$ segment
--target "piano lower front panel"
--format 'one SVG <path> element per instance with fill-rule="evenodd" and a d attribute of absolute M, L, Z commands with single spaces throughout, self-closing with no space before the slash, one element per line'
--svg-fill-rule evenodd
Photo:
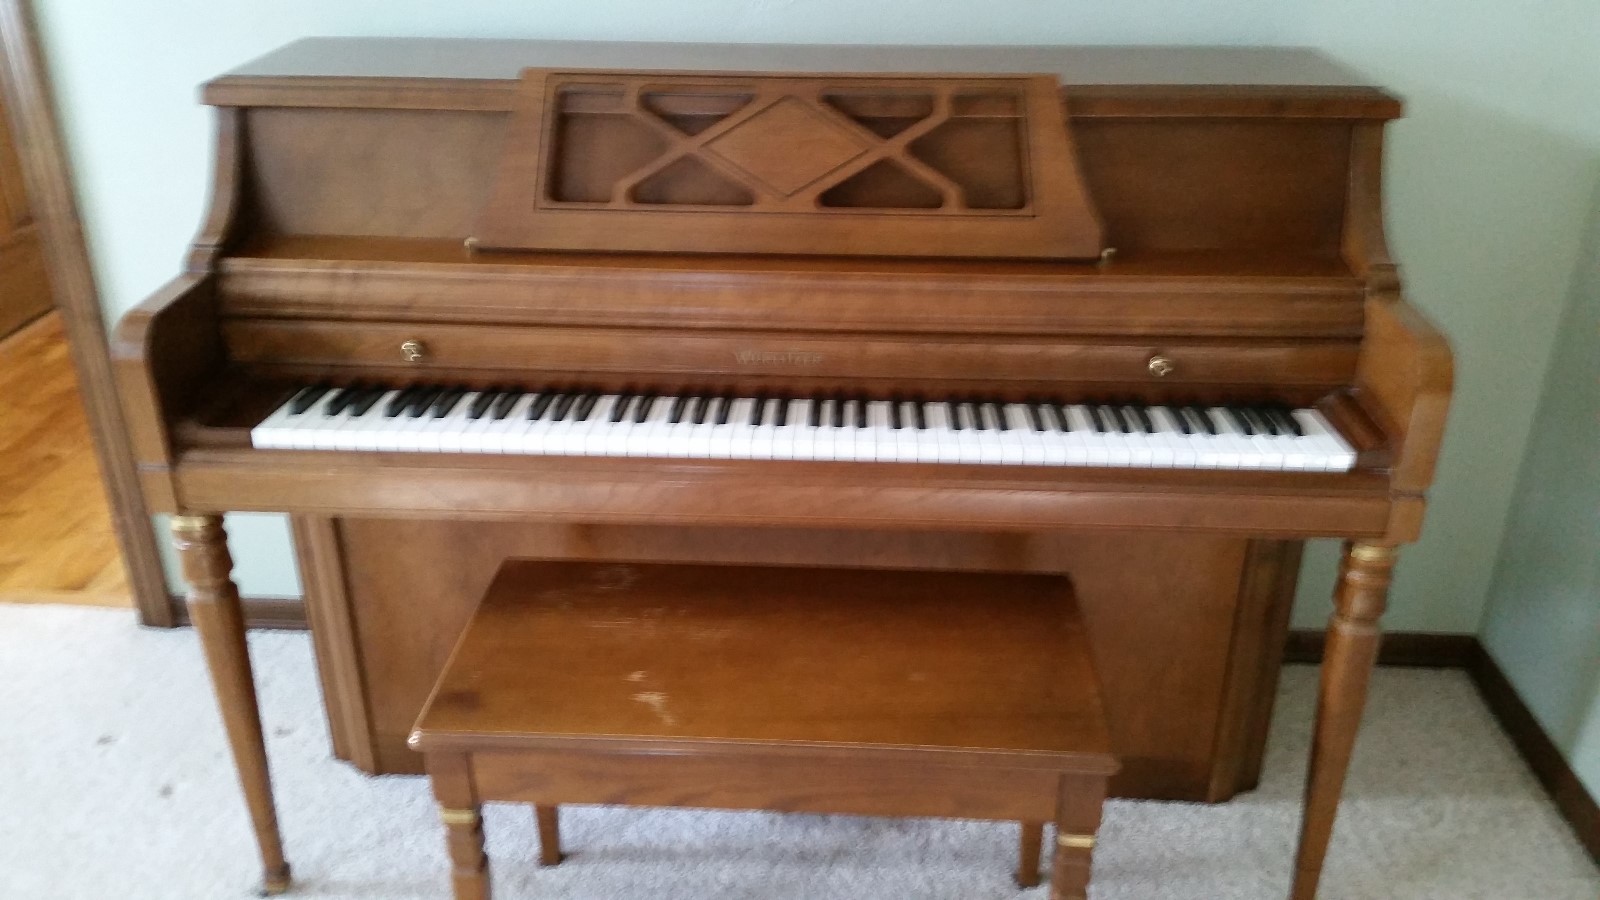
<path fill-rule="evenodd" d="M 294 523 L 336 753 L 369 773 L 420 773 L 421 757 L 406 748 L 406 737 L 453 645 L 501 561 L 508 558 L 565 558 L 1063 572 L 1073 575 L 1097 656 L 1116 749 L 1124 766 L 1113 787 L 1123 797 L 1220 801 L 1253 786 L 1258 776 L 1301 544 L 1185 534 L 976 534 L 533 524 L 414 520 L 301 518 Z"/>

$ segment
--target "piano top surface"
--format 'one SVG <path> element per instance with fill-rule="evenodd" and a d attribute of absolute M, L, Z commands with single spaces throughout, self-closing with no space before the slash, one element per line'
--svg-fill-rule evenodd
<path fill-rule="evenodd" d="M 896 46 L 737 43 L 688 43 L 406 38 L 302 38 L 230 71 L 217 79 L 332 78 L 423 78 L 512 81 L 524 67 L 759 72 L 908 73 L 1054 73 L 1068 86 L 1114 86 L 1147 85 L 1207 87 L 1244 85 L 1295 88 L 1325 88 L 1382 95 L 1381 89 L 1358 73 L 1311 49 L 1291 47 L 1219 47 L 994 45 Z"/>

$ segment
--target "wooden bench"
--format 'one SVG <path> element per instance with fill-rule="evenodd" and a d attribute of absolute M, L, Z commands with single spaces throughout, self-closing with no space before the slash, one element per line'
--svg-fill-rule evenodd
<path fill-rule="evenodd" d="M 424 756 L 447 831 L 457 900 L 485 900 L 491 895 L 479 806 L 488 801 L 530 802 L 537 809 L 543 864 L 559 862 L 558 804 L 613 804 L 1020 821 L 1019 884 L 1038 885 L 1043 824 L 1056 823 L 1052 899 L 1084 898 L 1107 779 L 1115 771 L 1095 671 L 1068 579 L 1055 576 L 861 570 L 511 561 L 504 565 L 460 640 L 409 740 Z"/>

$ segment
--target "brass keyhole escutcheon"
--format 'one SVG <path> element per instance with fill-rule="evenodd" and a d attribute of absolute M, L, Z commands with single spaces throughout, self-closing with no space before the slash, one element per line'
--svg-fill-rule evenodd
<path fill-rule="evenodd" d="M 1171 374 L 1175 370 L 1175 365 L 1170 358 L 1160 355 L 1155 355 L 1149 361 L 1147 367 L 1149 372 L 1156 377 L 1165 377 Z"/>
<path fill-rule="evenodd" d="M 428 350 L 425 344 L 418 340 L 413 339 L 403 342 L 400 346 L 401 354 L 405 361 L 412 363 L 417 363 L 422 361 L 426 358 Z"/>

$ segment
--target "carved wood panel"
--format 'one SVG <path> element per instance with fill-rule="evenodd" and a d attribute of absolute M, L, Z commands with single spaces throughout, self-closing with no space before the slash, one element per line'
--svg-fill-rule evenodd
<path fill-rule="evenodd" d="M 986 257 L 1093 258 L 1101 251 L 1100 226 L 1079 175 L 1055 80 L 1046 76 L 939 77 L 794 77 L 527 70 L 490 201 L 476 237 L 479 248 Z"/>

